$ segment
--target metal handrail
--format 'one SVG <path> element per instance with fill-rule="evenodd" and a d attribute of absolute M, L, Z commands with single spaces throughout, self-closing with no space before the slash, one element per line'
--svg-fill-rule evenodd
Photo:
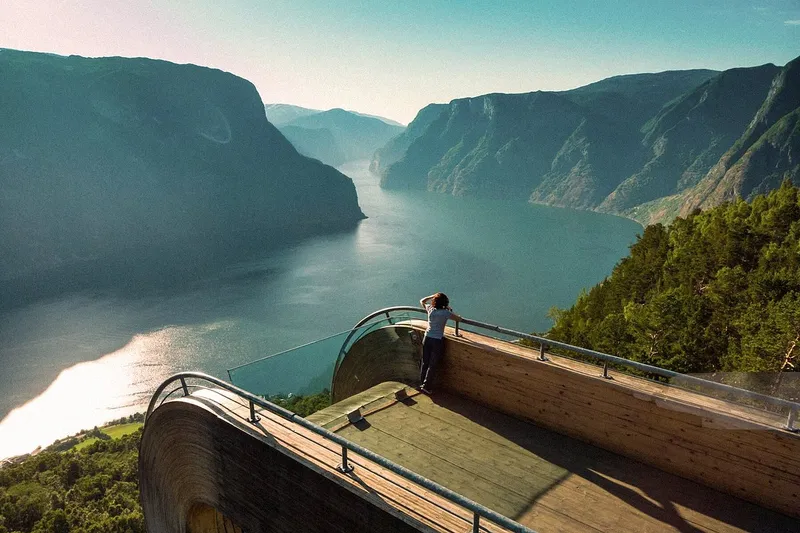
<path fill-rule="evenodd" d="M 425 310 L 421 308 L 412 306 L 392 306 L 374 312 L 359 321 L 356 325 L 352 327 L 349 334 L 345 339 L 340 349 L 334 369 L 334 376 L 339 367 L 340 362 L 347 348 L 349 342 L 356 333 L 360 327 L 366 324 L 374 318 L 380 315 L 385 315 L 386 319 L 390 319 L 390 313 L 397 311 L 408 311 L 419 312 L 424 314 Z"/>
<path fill-rule="evenodd" d="M 747 398 L 757 400 L 776 406 L 788 408 L 789 412 L 787 422 L 783 429 L 794 432 L 799 430 L 793 426 L 800 411 L 800 403 L 795 402 L 704 379 L 692 376 L 612 355 L 525 333 L 462 317 L 460 321 L 456 322 L 455 335 L 459 336 L 459 323 L 465 324 L 540 344 L 540 359 L 545 360 L 544 353 L 548 347 L 560 348 L 568 351 L 600 360 L 605 362 L 604 374 L 607 378 L 608 369 L 607 364 L 612 363 L 668 378 L 679 378 L 687 382 Z M 348 342 L 358 329 L 377 316 L 384 315 L 388 318 L 393 311 L 412 311 L 426 314 L 425 310 L 419 307 L 405 306 L 395 306 L 381 309 L 374 312 L 359 321 L 352 329 L 341 349 L 337 360 L 336 369 L 338 367 Z"/>
<path fill-rule="evenodd" d="M 383 457 L 295 414 L 288 410 L 264 399 L 260 398 L 221 379 L 199 372 L 182 372 L 169 377 L 157 388 L 149 403 L 145 418 L 145 426 L 156 407 L 159 397 L 170 384 L 179 380 L 185 396 L 189 395 L 186 378 L 202 379 L 248 400 L 250 412 L 249 422 L 257 424 L 260 419 L 255 412 L 255 406 L 265 409 L 305 428 L 341 446 L 342 450 L 342 464 L 338 466 L 339 471 L 348 474 L 355 468 L 348 463 L 347 452 L 349 450 L 443 497 L 460 506 L 473 512 L 473 532 L 478 532 L 481 517 L 516 533 L 536 533 L 535 531 L 476 502 Z"/>

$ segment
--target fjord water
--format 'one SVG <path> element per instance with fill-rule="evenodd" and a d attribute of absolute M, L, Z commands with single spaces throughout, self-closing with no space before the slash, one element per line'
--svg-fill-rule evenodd
<path fill-rule="evenodd" d="M 505 201 L 454 197 L 415 191 L 386 191 L 379 188 L 377 179 L 362 161 L 340 169 L 355 181 L 362 210 L 369 218 L 351 231 L 311 238 L 248 263 L 233 265 L 186 290 L 164 294 L 120 295 L 78 294 L 17 308 L 0 315 L 0 457 L 22 453 L 66 435 L 143 409 L 156 386 L 167 376 L 180 370 L 198 370 L 225 378 L 225 369 L 344 330 L 372 311 L 389 305 L 416 304 L 419 298 L 439 290 L 447 292 L 456 311 L 467 317 L 523 331 L 544 331 L 549 327 L 548 308 L 570 306 L 583 288 L 590 287 L 608 275 L 642 228 L 636 222 L 612 216 Z"/>

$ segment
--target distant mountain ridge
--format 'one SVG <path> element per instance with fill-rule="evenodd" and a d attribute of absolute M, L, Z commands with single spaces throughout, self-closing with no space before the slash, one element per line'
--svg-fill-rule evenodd
<path fill-rule="evenodd" d="M 447 105 L 434 104 L 423 109 L 402 134 L 377 151 L 370 166 L 386 188 L 416 188 L 458 195 L 476 194 L 485 196 L 526 199 L 535 203 L 600 211 L 631 217 L 643 223 L 667 221 L 696 207 L 707 207 L 739 195 L 746 196 L 773 188 L 784 178 L 797 179 L 798 171 L 797 117 L 791 113 L 800 105 L 797 59 L 782 68 L 773 65 L 717 71 L 695 70 L 617 76 L 569 91 L 487 95 L 454 100 Z"/>
<path fill-rule="evenodd" d="M 302 154 L 318 159 L 327 164 L 338 166 L 348 161 L 370 159 L 378 148 L 405 130 L 404 126 L 389 119 L 337 108 L 324 111 L 309 109 L 286 104 L 270 104 L 265 106 L 267 116 Z"/>
<path fill-rule="evenodd" d="M 219 70 L 146 59 L 67 57 L 2 49 L 0 53 L 0 112 L 0 191 L 0 301 L 7 304 L 10 285 L 23 287 L 22 292 L 41 289 L 48 271 L 56 291 L 79 283 L 129 284 L 135 270 L 146 277 L 150 268 L 163 272 L 190 268 L 214 256 L 219 259 L 308 232 L 313 233 L 351 225 L 363 218 L 351 179 L 332 168 L 300 155 L 265 117 L 263 104 L 252 83 Z"/>
<path fill-rule="evenodd" d="M 268 120 L 277 127 L 280 127 L 291 122 L 297 118 L 322 112 L 322 110 L 313 109 L 287 104 L 281 104 L 265 104 L 265 110 Z"/>

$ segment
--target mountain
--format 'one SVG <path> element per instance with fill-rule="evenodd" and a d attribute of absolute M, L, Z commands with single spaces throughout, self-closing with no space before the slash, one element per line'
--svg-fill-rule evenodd
<path fill-rule="evenodd" d="M 300 117 L 307 116 L 323 112 L 323 110 L 312 109 L 288 104 L 266 104 L 265 109 L 268 118 L 275 126 L 282 126 L 291 122 L 295 119 Z M 366 118 L 373 118 L 390 125 L 405 128 L 405 125 L 391 119 L 375 115 L 361 113 L 356 111 L 348 110 L 348 112 Z"/>
<path fill-rule="evenodd" d="M 723 72 L 700 85 L 660 111 L 645 128 L 642 144 L 646 149 L 646 161 L 605 199 L 599 208 L 612 212 L 621 212 L 649 201 L 685 190 L 696 185 L 742 133 L 758 110 L 767 94 L 772 80 L 781 69 L 771 64 L 754 68 L 738 68 Z"/>
<path fill-rule="evenodd" d="M 317 130 L 328 130 L 336 143 L 336 150 L 342 154 L 343 162 L 371 158 L 377 148 L 381 147 L 394 137 L 404 131 L 405 127 L 388 124 L 381 119 L 363 115 L 337 108 L 317 113 L 300 116 L 281 126 L 282 131 L 288 127 L 295 128 L 287 134 L 303 152 L 328 164 L 339 164 L 325 158 L 333 149 L 323 141 Z"/>
<path fill-rule="evenodd" d="M 377 150 L 373 156 L 370 165 L 370 170 L 374 173 L 379 173 L 381 168 L 385 168 L 399 160 L 403 157 L 408 148 L 416 139 L 422 135 L 430 123 L 435 120 L 446 106 L 445 104 L 429 104 L 419 112 L 408 128 Z"/>
<path fill-rule="evenodd" d="M 389 125 L 399 127 L 405 129 L 405 125 L 397 121 L 376 115 L 369 114 L 357 112 L 358 111 L 348 110 L 349 112 L 357 115 L 362 117 L 371 118 L 377 119 Z"/>
<path fill-rule="evenodd" d="M 303 155 L 314 158 L 333 166 L 338 166 L 348 161 L 371 158 L 376 149 L 406 129 L 404 125 L 386 118 L 340 109 L 333 109 L 326 111 L 315 110 L 287 104 L 270 104 L 265 106 L 267 117 Z"/>
<path fill-rule="evenodd" d="M 323 112 L 320 110 L 305 108 L 288 104 L 279 104 L 265 104 L 265 110 L 268 120 L 274 125 L 279 127 L 289 123 L 297 118 Z"/>
<path fill-rule="evenodd" d="M 785 66 L 773 79 L 767 96 L 742 134 L 694 189 L 684 195 L 680 213 L 684 215 L 698 207 L 705 208 L 739 197 L 748 198 L 753 195 L 766 192 L 777 187 L 783 179 L 790 179 L 795 182 L 800 182 L 800 131 L 797 121 L 800 110 L 800 56 Z"/>
<path fill-rule="evenodd" d="M 370 168 L 380 176 L 383 188 L 418 188 L 458 195 L 473 194 L 495 197 L 526 199 L 531 202 L 619 214 L 647 223 L 667 221 L 679 213 L 685 214 L 697 207 L 706 208 L 739 195 L 749 195 L 775 188 L 784 178 L 796 179 L 798 173 L 797 116 L 792 114 L 798 107 L 798 59 L 782 67 L 767 65 L 723 71 L 697 70 L 618 76 L 569 91 L 487 95 L 454 100 L 447 105 L 424 108 L 403 134 L 376 151 Z"/>
<path fill-rule="evenodd" d="M 247 250 L 258 250 L 294 236 L 348 226 L 363 218 L 352 181 L 337 170 L 300 155 L 266 118 L 260 97 L 250 82 L 219 70 L 146 59 L 64 57 L 46 54 L 0 50 L 0 79 L 0 191 L 0 292 L 6 305 L 12 294 L 66 290 L 74 286 L 116 285 L 156 279 L 168 284 L 167 272 L 190 270 L 209 260 L 226 260 Z"/>
<path fill-rule="evenodd" d="M 316 128 L 312 129 L 289 125 L 280 128 L 281 132 L 301 154 L 320 160 L 331 166 L 338 166 L 347 161 L 345 156 L 331 131 L 325 128 Z"/>
<path fill-rule="evenodd" d="M 633 168 L 641 150 L 638 146 L 639 131 L 649 117 L 647 110 L 657 110 L 667 102 L 714 74 L 708 70 L 618 77 L 572 91 L 517 94 L 491 94 L 479 97 L 454 100 L 431 121 L 430 115 L 440 108 L 430 109 L 430 113 L 420 114 L 406 131 L 418 132 L 401 158 L 395 155 L 372 166 L 381 174 L 383 187 L 412 187 L 456 194 L 480 194 L 498 197 L 513 197 L 557 205 L 594 209 L 618 184 L 620 174 Z M 617 157 L 622 151 L 634 157 Z"/>

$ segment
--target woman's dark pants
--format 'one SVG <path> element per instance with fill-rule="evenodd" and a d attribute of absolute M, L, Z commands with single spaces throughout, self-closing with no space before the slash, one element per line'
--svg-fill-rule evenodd
<path fill-rule="evenodd" d="M 421 372 L 420 376 L 421 388 L 430 389 L 434 379 L 436 369 L 444 351 L 444 339 L 438 339 L 432 338 L 425 336 L 423 343 L 423 348 Z"/>

